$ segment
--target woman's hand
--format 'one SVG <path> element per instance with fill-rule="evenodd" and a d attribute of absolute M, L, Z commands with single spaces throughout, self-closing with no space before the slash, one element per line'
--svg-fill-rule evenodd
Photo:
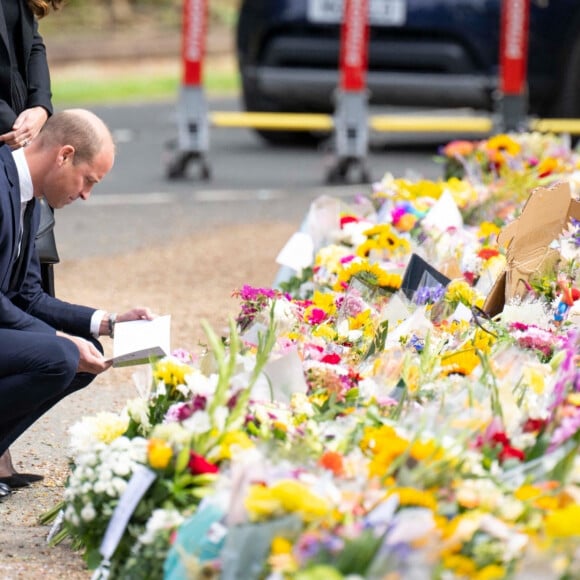
<path fill-rule="evenodd" d="M 0 135 L 0 143 L 4 142 L 13 150 L 24 147 L 30 143 L 38 134 L 48 118 L 48 113 L 43 107 L 39 106 L 24 110 L 16 119 L 11 131 Z"/>

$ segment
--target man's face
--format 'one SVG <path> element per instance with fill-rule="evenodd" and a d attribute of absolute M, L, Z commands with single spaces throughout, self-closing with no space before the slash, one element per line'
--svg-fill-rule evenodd
<path fill-rule="evenodd" d="M 66 146 L 60 150 L 55 164 L 45 175 L 42 192 L 49 205 L 55 209 L 61 208 L 80 198 L 86 201 L 90 196 L 92 189 L 112 168 L 114 160 L 114 153 L 112 147 L 106 147 L 90 162 L 74 163 L 74 151 L 72 147 Z"/>

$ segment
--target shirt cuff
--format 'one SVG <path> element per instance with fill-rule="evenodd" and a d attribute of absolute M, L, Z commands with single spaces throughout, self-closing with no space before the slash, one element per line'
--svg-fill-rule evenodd
<path fill-rule="evenodd" d="M 100 335 L 100 326 L 103 319 L 107 311 L 101 310 L 96 310 L 91 317 L 90 330 L 92 336 L 98 339 Z"/>

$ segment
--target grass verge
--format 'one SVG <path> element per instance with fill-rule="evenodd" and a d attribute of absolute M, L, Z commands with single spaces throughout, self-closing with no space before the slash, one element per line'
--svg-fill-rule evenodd
<path fill-rule="evenodd" d="M 179 92 L 181 80 L 180 65 L 172 60 L 166 62 L 144 63 L 131 63 L 127 65 L 111 65 L 95 63 L 82 63 L 73 67 L 51 70 L 53 101 L 56 108 L 102 104 L 125 104 L 133 102 L 145 102 L 175 99 Z M 207 62 L 205 66 L 203 86 L 207 96 L 236 96 L 239 92 L 239 78 L 232 59 L 222 59 L 218 62 Z"/>

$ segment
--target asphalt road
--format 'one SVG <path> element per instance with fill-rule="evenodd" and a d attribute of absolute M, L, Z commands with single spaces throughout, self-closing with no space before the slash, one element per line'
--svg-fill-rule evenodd
<path fill-rule="evenodd" d="M 113 171 L 96 187 L 88 203 L 78 202 L 57 212 L 56 234 L 61 259 L 73 259 L 89 256 L 123 252 L 216 226 L 240 223 L 258 223 L 266 221 L 292 221 L 299 225 L 313 199 L 323 194 L 351 198 L 354 193 L 369 193 L 372 183 L 329 186 L 325 181 L 327 171 L 334 158 L 330 144 L 314 148 L 271 147 L 252 131 L 244 128 L 211 128 L 208 159 L 212 175 L 210 180 L 201 180 L 197 160 L 189 164 L 187 174 L 181 179 L 167 179 L 167 163 L 173 154 L 168 144 L 177 137 L 177 102 L 93 108 L 109 125 L 117 141 L 117 158 Z M 441 175 L 441 166 L 432 161 L 439 145 L 448 141 L 453 136 L 407 137 L 390 137 L 383 135 L 371 136 L 367 165 L 372 181 L 377 181 L 388 171 L 399 177 L 412 174 L 434 179 Z M 236 110 L 237 100 L 210 101 L 209 107 L 211 111 Z"/>

